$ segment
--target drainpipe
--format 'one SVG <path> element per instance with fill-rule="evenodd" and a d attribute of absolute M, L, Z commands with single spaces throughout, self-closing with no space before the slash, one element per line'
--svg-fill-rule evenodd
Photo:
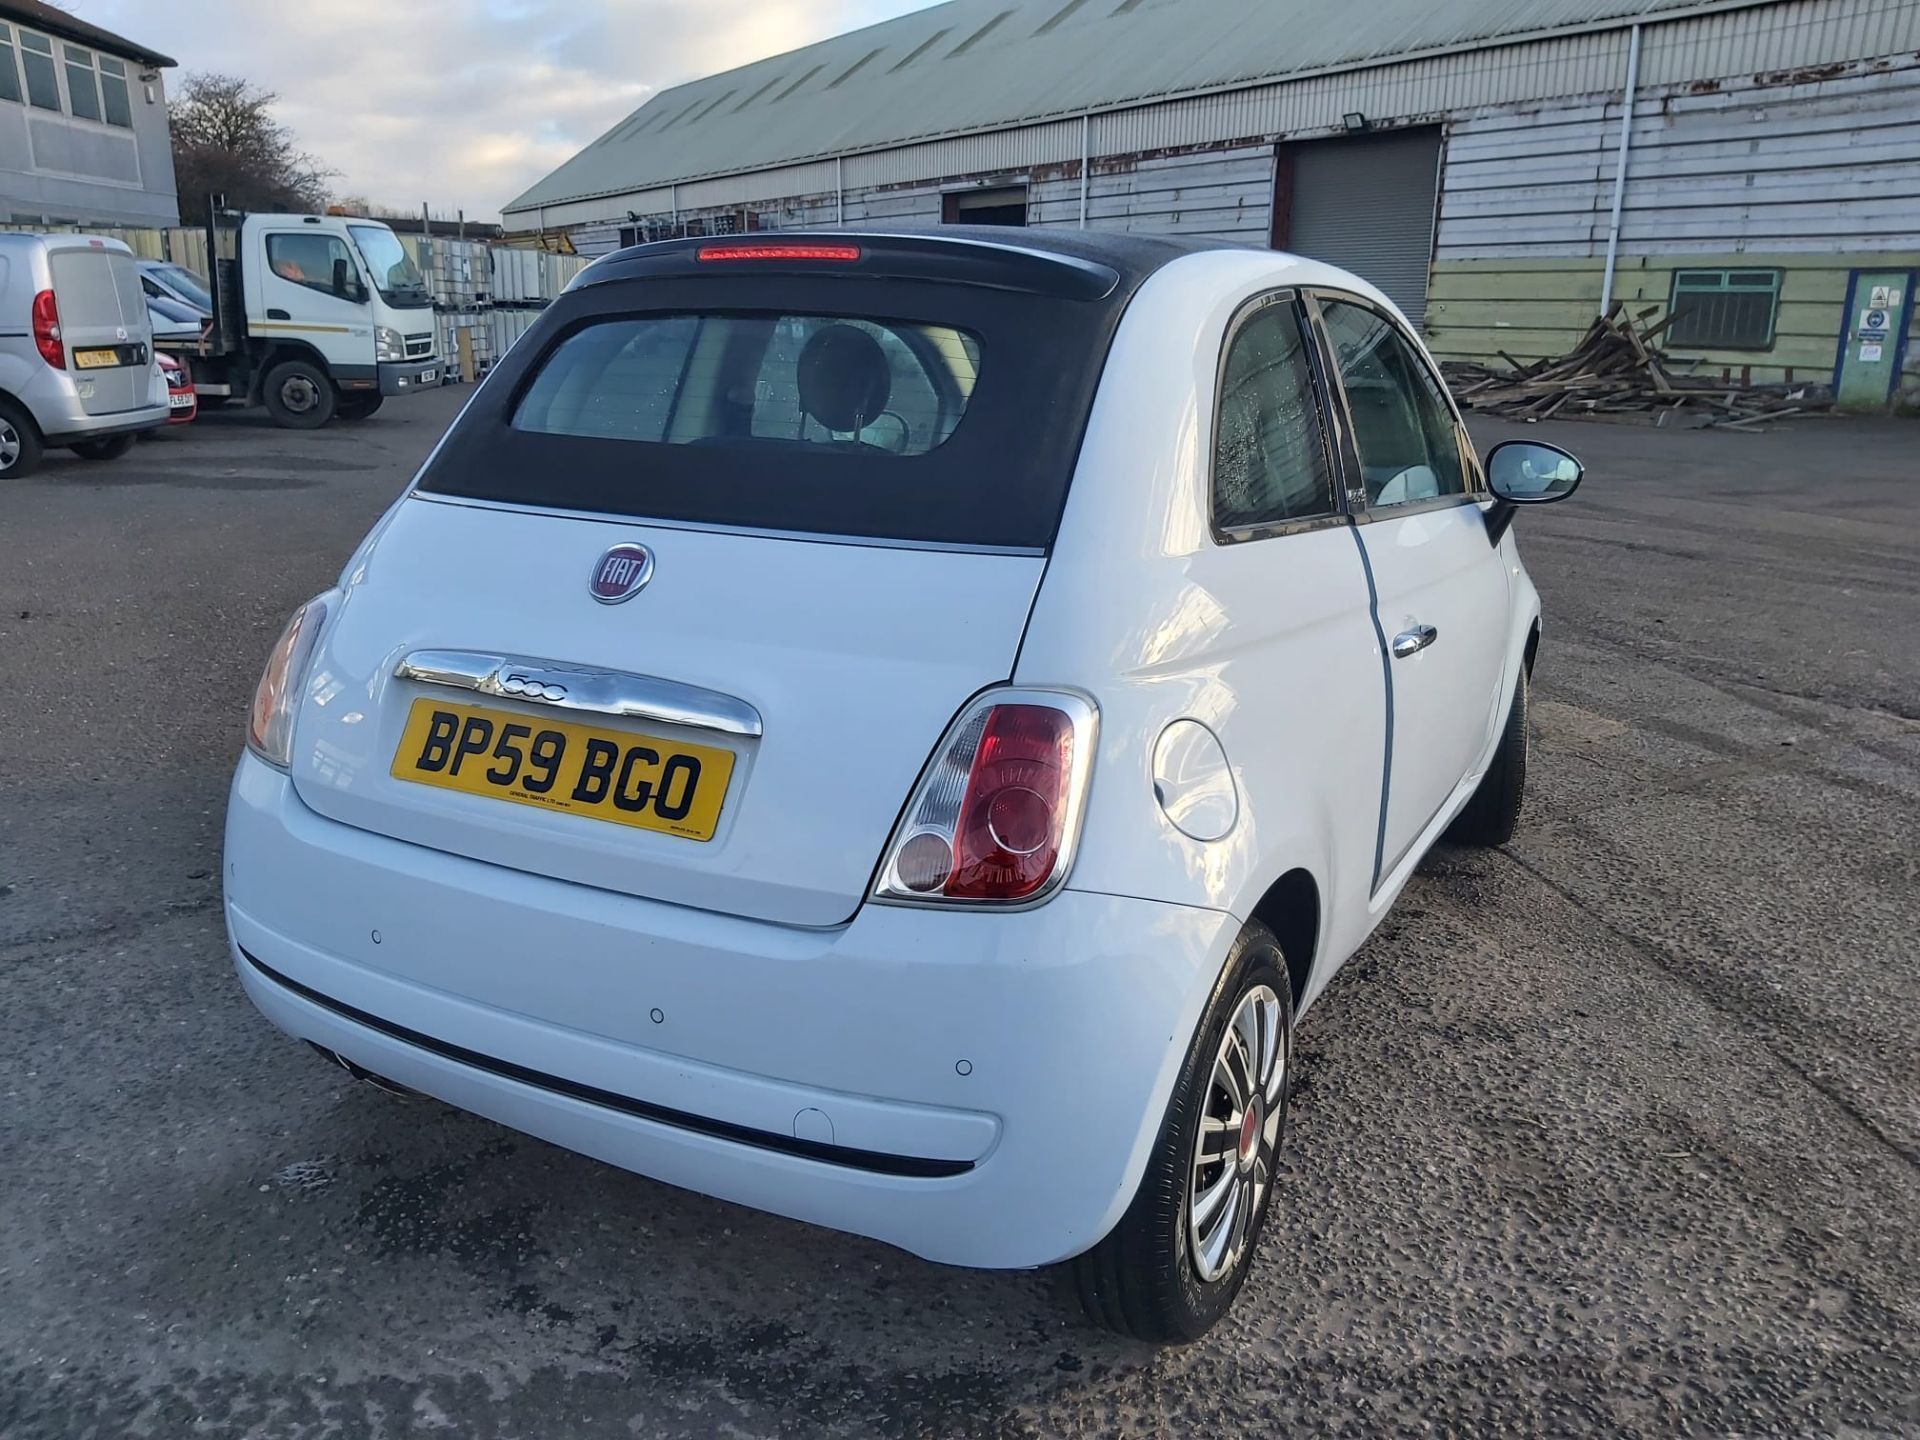
<path fill-rule="evenodd" d="M 1090 113 L 1083 115 L 1082 133 L 1081 182 L 1079 205 L 1079 228 L 1087 230 L 1089 221 L 1090 172 Z"/>
<path fill-rule="evenodd" d="M 672 225 L 677 236 L 680 232 L 681 228 L 678 198 L 678 181 L 670 183 L 670 205 Z"/>
<path fill-rule="evenodd" d="M 836 155 L 836 227 L 844 226 L 844 172 L 843 157 Z"/>
<path fill-rule="evenodd" d="M 1600 309 L 1603 316 L 1612 308 L 1616 267 L 1631 143 L 1631 130 L 1637 93 L 1641 50 L 1642 25 L 1636 24 L 1631 27 L 1630 47 L 1609 232 Z"/>

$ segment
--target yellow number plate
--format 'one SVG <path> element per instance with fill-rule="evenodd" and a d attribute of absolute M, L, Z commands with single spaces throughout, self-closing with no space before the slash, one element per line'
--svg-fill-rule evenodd
<path fill-rule="evenodd" d="M 118 351 L 112 349 L 78 349 L 73 352 L 76 369 L 110 368 L 119 365 Z"/>
<path fill-rule="evenodd" d="M 398 779 L 663 832 L 705 842 L 714 834 L 736 757 L 729 751 L 637 734 L 421 698 L 414 702 L 390 772 Z"/>

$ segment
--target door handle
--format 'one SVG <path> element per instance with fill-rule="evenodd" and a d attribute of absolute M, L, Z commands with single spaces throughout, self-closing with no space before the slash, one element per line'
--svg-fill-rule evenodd
<path fill-rule="evenodd" d="M 1417 625 L 1395 636 L 1391 649 L 1395 659 L 1405 659 L 1417 654 L 1434 643 L 1438 637 L 1437 627 L 1427 625 Z"/>
<path fill-rule="evenodd" d="M 284 321 L 292 319 L 290 313 L 284 310 L 276 308 L 270 308 L 266 311 L 268 320 L 279 320 Z"/>

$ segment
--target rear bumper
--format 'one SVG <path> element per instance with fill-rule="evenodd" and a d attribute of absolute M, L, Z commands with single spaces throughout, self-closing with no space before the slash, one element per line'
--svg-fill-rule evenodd
<path fill-rule="evenodd" d="M 444 378 L 444 368 L 436 358 L 417 361 L 380 363 L 377 367 L 380 393 L 384 395 L 405 394 L 438 387 Z"/>
<path fill-rule="evenodd" d="M 44 431 L 48 443 L 58 445 L 80 440 L 105 438 L 124 433 L 136 433 L 164 426 L 171 417 L 167 406 L 154 406 L 138 410 L 105 415 L 82 417 L 82 423 L 63 422 L 63 428 L 57 431 Z"/>
<path fill-rule="evenodd" d="M 997 1268 L 1040 1266 L 1088 1249 L 1117 1221 L 1136 1188 L 1185 1047 L 1238 925 L 1222 913 L 1067 891 L 1030 913 L 982 915 L 869 906 L 838 931 L 796 930 L 645 901 L 502 869 L 358 831 L 307 811 L 284 777 L 248 756 L 235 777 L 227 833 L 227 915 L 237 971 L 252 1000 L 277 1025 L 397 1082 L 626 1169 L 772 1212 L 869 1236 L 942 1262 Z"/>

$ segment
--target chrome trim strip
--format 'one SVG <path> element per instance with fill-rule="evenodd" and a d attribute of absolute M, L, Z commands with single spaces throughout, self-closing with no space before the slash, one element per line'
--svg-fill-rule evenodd
<path fill-rule="evenodd" d="M 763 736 L 763 721 L 758 711 L 745 701 L 715 691 L 664 679 L 519 656 L 452 650 L 420 650 L 403 657 L 394 667 L 395 678 L 575 711 L 647 720 L 750 738 Z"/>
<path fill-rule="evenodd" d="M 1468 492 L 1442 495 L 1421 500 L 1404 502 L 1384 507 L 1374 506 L 1353 517 L 1356 525 L 1371 525 L 1445 509 L 1469 505 L 1484 505 L 1489 498 L 1485 493 Z"/>
<path fill-rule="evenodd" d="M 409 490 L 409 498 L 425 502 L 519 514 L 537 514 L 554 518 L 638 528 L 726 534 L 793 542 L 830 544 L 884 549 L 1045 558 L 1045 547 L 1000 546 L 912 540 L 802 531 L 789 531 L 758 527 L 684 521 L 487 500 L 416 489 Z"/>

